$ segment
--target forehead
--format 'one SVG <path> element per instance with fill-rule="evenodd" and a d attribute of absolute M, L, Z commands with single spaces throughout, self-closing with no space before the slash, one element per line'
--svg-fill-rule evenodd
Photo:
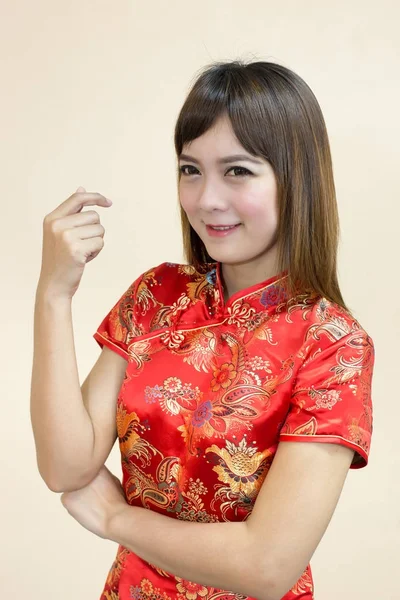
<path fill-rule="evenodd" d="M 220 117 L 205 133 L 190 142 L 183 145 L 181 154 L 179 158 L 183 160 L 190 160 L 201 163 L 202 160 L 206 161 L 212 159 L 222 164 L 236 160 L 253 159 L 253 162 L 261 164 L 265 162 L 260 156 L 257 160 L 253 155 L 248 153 L 238 140 L 234 132 L 228 117 Z"/>
<path fill-rule="evenodd" d="M 262 165 L 268 162 L 262 157 L 257 157 L 245 150 L 235 135 L 228 117 L 221 117 L 203 134 L 190 142 L 183 145 L 182 152 L 178 159 L 185 160 L 201 164 L 203 160 L 206 162 L 211 159 L 220 164 L 224 164 L 236 161 L 248 161 L 254 164 Z"/>
<path fill-rule="evenodd" d="M 228 143 L 231 147 L 236 146 L 237 150 L 243 149 L 235 135 L 230 120 L 226 115 L 217 119 L 211 127 L 199 137 L 184 145 L 183 147 L 183 151 L 200 147 L 207 145 L 213 145 L 217 143 L 222 145 Z"/>

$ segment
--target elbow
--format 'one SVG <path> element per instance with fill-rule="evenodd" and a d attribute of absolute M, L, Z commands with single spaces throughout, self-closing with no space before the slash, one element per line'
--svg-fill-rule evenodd
<path fill-rule="evenodd" d="M 39 466 L 39 473 L 42 479 L 50 491 L 56 493 L 71 492 L 82 488 L 89 484 L 96 475 L 93 473 L 82 473 L 77 475 L 76 473 L 70 474 L 64 473 L 61 478 L 59 473 L 54 473 Z"/>
<path fill-rule="evenodd" d="M 74 484 L 72 485 L 70 481 L 68 484 L 65 482 L 57 481 L 46 479 L 43 478 L 49 490 L 55 493 L 61 493 L 65 492 L 74 491 L 79 488 L 84 486 L 78 486 Z"/>
<path fill-rule="evenodd" d="M 43 478 L 49 490 L 55 493 L 59 493 L 70 492 L 75 491 L 84 487 L 92 481 L 93 477 L 79 480 L 66 480 L 46 479 Z"/>

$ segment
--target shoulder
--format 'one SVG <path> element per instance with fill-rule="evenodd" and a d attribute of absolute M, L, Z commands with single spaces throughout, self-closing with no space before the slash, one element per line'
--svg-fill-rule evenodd
<path fill-rule="evenodd" d="M 142 304 L 145 298 L 152 298 L 158 303 L 164 305 L 171 305 L 183 294 L 188 294 L 191 284 L 197 284 L 207 277 L 207 272 L 200 272 L 192 265 L 168 262 L 164 262 L 147 270 L 140 276 L 137 287 L 137 302 Z"/>
<path fill-rule="evenodd" d="M 143 273 L 142 272 L 141 278 L 143 282 L 150 281 L 156 281 L 162 283 L 170 282 L 171 281 L 175 283 L 185 283 L 192 279 L 200 276 L 200 274 L 193 265 L 170 262 L 164 262 L 156 266 L 150 268 Z"/>
<path fill-rule="evenodd" d="M 135 322 L 135 336 L 143 335 L 176 324 L 190 304 L 194 304 L 201 300 L 202 296 L 213 284 L 209 281 L 212 277 L 213 263 L 205 264 L 204 271 L 200 272 L 192 265 L 168 262 L 164 262 L 143 272 L 130 287 L 130 295 L 129 302 L 133 309 L 133 318 Z"/>
<path fill-rule="evenodd" d="M 328 351 L 333 351 L 339 347 L 346 346 L 355 350 L 364 351 L 368 348 L 373 354 L 374 348 L 374 343 L 369 333 L 355 317 L 352 313 L 336 303 L 324 297 L 319 296 L 307 302 L 288 306 L 288 318 L 293 313 L 302 312 L 301 317 L 304 323 L 303 344 L 301 351 L 303 359 L 310 358 L 315 352 Z"/>

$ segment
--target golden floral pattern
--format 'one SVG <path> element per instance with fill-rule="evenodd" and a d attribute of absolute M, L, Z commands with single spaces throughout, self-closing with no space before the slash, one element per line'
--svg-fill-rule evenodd
<path fill-rule="evenodd" d="M 218 464 L 212 468 L 218 475 L 218 479 L 229 486 L 230 490 L 235 494 L 242 492 L 246 495 L 249 496 L 253 490 L 258 491 L 266 475 L 267 465 L 266 459 L 272 454 L 267 450 L 263 453 L 257 452 L 256 447 L 248 447 L 247 442 L 244 436 L 237 446 L 226 439 L 226 448 L 220 448 L 214 445 L 206 449 L 206 452 L 211 452 L 219 457 Z"/>
<path fill-rule="evenodd" d="M 324 298 L 309 293 L 286 299 L 281 283 L 284 273 L 234 294 L 228 301 L 224 300 L 220 263 L 209 263 L 201 273 L 191 265 L 163 263 L 138 277 L 106 315 L 93 336 L 100 346 L 106 345 L 127 360 L 127 368 L 116 406 L 116 419 L 123 475 L 122 483 L 128 503 L 159 512 L 171 518 L 204 523 L 242 521 L 248 518 L 272 463 L 280 441 L 312 441 L 342 444 L 354 450 L 353 469 L 367 465 L 372 433 L 371 385 L 374 360 L 374 346 L 371 338 L 350 313 Z M 254 600 L 248 597 L 184 580 L 149 563 L 120 546 L 105 583 L 101 600 Z M 304 573 L 282 600 L 313 600 L 312 569 L 309 564 Z"/>

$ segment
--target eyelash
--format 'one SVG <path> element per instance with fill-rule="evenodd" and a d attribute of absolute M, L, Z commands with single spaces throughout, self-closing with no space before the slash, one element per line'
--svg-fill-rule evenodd
<path fill-rule="evenodd" d="M 227 174 L 230 170 L 235 169 L 239 169 L 246 172 L 244 174 L 236 176 L 235 178 L 248 176 L 253 174 L 249 171 L 249 170 L 243 167 L 239 166 L 232 166 L 229 170 L 228 168 Z M 179 169 L 180 174 L 184 176 L 184 177 L 188 177 L 193 174 L 184 173 L 183 170 L 186 168 L 192 168 L 197 170 L 195 166 L 189 165 L 182 165 Z"/>

